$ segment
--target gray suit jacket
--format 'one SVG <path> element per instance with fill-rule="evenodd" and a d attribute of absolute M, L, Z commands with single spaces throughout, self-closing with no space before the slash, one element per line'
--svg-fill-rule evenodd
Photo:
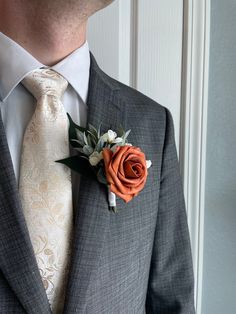
<path fill-rule="evenodd" d="M 112 79 L 102 72 L 91 54 L 91 67 L 88 103 L 88 122 L 96 126 L 103 122 L 103 132 L 109 128 L 116 129 L 121 125 L 127 130 L 132 129 L 129 141 L 143 150 L 152 163 L 144 190 L 127 205 L 119 198 L 117 204 L 119 210 L 116 215 L 108 210 L 106 187 L 89 178 L 82 176 L 77 207 L 75 208 L 74 221 L 73 253 L 67 290 L 64 313 L 111 314 L 139 314 L 143 313 L 170 314 L 194 314 L 193 295 L 193 274 L 189 238 L 183 194 L 174 138 L 173 121 L 168 110 L 140 93 Z M 39 314 L 51 314 L 49 305 L 37 266 L 22 210 L 10 155 L 2 121 L 0 118 L 0 314 L 20 313 Z"/>

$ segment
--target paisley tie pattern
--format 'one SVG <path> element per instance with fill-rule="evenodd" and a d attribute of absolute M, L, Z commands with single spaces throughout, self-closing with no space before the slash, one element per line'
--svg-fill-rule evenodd
<path fill-rule="evenodd" d="M 69 156 L 68 125 L 68 120 L 61 101 L 61 98 L 67 87 L 68 83 L 62 76 L 50 69 L 41 69 L 31 72 L 21 83 L 30 91 L 37 101 L 37 106 L 32 118 L 27 127 L 24 136 L 21 159 L 19 189 L 24 213 L 31 240 L 42 279 L 53 313 L 58 314 L 63 312 L 66 283 L 69 268 L 72 226 L 72 193 L 71 174 L 70 169 L 55 161 Z"/>

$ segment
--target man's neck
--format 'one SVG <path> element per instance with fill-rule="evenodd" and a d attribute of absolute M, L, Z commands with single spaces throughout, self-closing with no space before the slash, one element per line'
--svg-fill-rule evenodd
<path fill-rule="evenodd" d="M 77 16 L 76 23 L 73 19 L 73 16 L 57 16 L 55 12 L 51 12 L 51 8 L 43 8 L 40 6 L 37 8 L 33 8 L 29 5 L 27 9 L 23 11 L 22 7 L 19 5 L 20 1 L 16 1 L 16 5 L 8 7 L 7 0 L 4 4 L 0 3 L 0 12 L 4 12 L 0 19 L 0 31 L 12 39 L 23 47 L 39 61 L 44 64 L 50 66 L 55 64 L 64 58 L 78 48 L 83 45 L 86 40 L 86 34 L 87 18 Z"/>

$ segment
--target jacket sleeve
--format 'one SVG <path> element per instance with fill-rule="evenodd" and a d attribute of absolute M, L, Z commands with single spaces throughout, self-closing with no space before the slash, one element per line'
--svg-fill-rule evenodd
<path fill-rule="evenodd" d="M 159 201 L 156 226 L 150 269 L 146 302 L 146 313 L 149 314 L 153 313 L 158 314 L 194 314 L 194 288 L 192 260 L 184 197 L 175 142 L 174 137 L 174 129 L 172 116 L 166 108 L 166 128 L 162 163 L 160 187 Z"/>

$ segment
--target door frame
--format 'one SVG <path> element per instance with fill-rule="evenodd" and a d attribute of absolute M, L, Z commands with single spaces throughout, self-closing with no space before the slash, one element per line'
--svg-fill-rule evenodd
<path fill-rule="evenodd" d="M 180 135 L 180 165 L 184 188 L 191 241 L 195 279 L 195 299 L 196 313 L 201 314 L 202 296 L 203 264 L 204 230 L 205 188 L 206 154 L 207 118 L 208 96 L 209 62 L 210 40 L 210 0 L 184 0 L 183 39 L 182 85 Z"/>

